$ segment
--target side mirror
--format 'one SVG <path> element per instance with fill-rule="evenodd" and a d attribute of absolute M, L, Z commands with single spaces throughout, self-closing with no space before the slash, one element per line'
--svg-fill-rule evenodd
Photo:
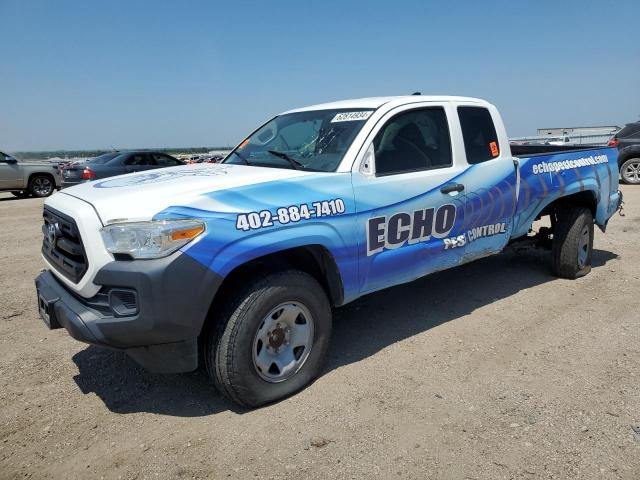
<path fill-rule="evenodd" d="M 373 177 L 374 175 L 375 155 L 374 146 L 372 142 L 367 149 L 364 155 L 362 162 L 360 166 L 360 172 L 365 175 Z"/>

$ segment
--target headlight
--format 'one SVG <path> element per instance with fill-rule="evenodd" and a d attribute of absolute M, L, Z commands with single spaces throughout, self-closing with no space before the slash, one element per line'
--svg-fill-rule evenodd
<path fill-rule="evenodd" d="M 204 222 L 194 219 L 169 220 L 112 224 L 100 229 L 107 250 L 113 254 L 126 254 L 137 259 L 144 259 L 164 257 L 174 252 L 191 241 L 205 231 L 205 226 Z"/>

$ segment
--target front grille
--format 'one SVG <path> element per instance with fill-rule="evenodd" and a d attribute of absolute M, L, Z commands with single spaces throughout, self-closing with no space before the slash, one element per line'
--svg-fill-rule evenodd
<path fill-rule="evenodd" d="M 42 229 L 44 237 L 43 241 L 42 252 L 45 257 L 59 273 L 75 283 L 79 281 L 87 271 L 88 263 L 81 237 L 75 221 L 70 217 L 51 208 L 45 206 L 43 213 L 44 222 Z"/>

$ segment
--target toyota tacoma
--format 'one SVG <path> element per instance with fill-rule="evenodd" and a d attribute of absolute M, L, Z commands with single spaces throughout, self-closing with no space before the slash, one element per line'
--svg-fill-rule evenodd
<path fill-rule="evenodd" d="M 533 221 L 548 216 L 550 226 L 541 230 L 551 248 L 551 269 L 559 278 L 576 279 L 590 272 L 595 225 L 603 231 L 623 200 L 618 189 L 617 151 L 610 147 L 537 153 L 530 147 L 511 147 L 497 107 L 474 98 L 417 95 L 343 101 L 293 110 L 274 117 L 251 133 L 219 164 L 175 167 L 120 176 L 71 187 L 48 198 L 44 205 L 42 254 L 47 267 L 36 279 L 39 311 L 48 328 L 65 328 L 76 340 L 123 350 L 144 367 L 155 372 L 188 372 L 203 364 L 220 391 L 239 404 L 254 407 L 283 398 L 303 388 L 319 375 L 331 336 L 332 310 L 367 294 L 502 251 L 509 243 L 531 237 Z"/>

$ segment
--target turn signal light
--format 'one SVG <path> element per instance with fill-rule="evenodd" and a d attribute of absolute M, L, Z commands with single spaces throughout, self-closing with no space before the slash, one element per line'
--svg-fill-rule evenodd
<path fill-rule="evenodd" d="M 619 141 L 617 138 L 613 138 L 608 142 L 607 146 L 610 147 L 616 147 L 619 145 Z"/>
<path fill-rule="evenodd" d="M 86 167 L 83 171 L 82 173 L 82 177 L 80 177 L 84 180 L 93 180 L 97 178 L 96 174 L 90 168 Z"/>
<path fill-rule="evenodd" d="M 189 240 L 196 237 L 204 231 L 204 225 L 199 225 L 194 227 L 185 229 L 175 230 L 171 232 L 171 240 L 175 241 L 184 240 Z"/>

